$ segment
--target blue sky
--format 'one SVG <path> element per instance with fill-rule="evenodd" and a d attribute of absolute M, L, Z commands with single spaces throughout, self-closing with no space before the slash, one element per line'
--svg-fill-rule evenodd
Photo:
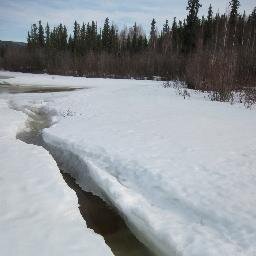
<path fill-rule="evenodd" d="M 186 18 L 186 10 L 187 0 L 89 0 L 28 0 L 0 0 L 0 40 L 26 41 L 26 34 L 32 23 L 42 19 L 44 24 L 47 20 L 52 26 L 61 22 L 67 25 L 70 30 L 75 19 L 80 22 L 84 21 L 87 22 L 95 19 L 101 25 L 106 17 L 109 17 L 119 28 L 123 28 L 125 24 L 129 26 L 136 22 L 147 29 L 153 17 L 156 18 L 158 26 L 161 27 L 165 19 L 172 20 L 174 16 L 180 19 Z M 228 12 L 228 4 L 229 0 L 201 0 L 202 7 L 200 15 L 206 14 L 209 4 L 212 3 L 215 12 L 219 10 L 221 12 Z M 240 12 L 245 10 L 250 13 L 256 4 L 255 0 L 240 0 L 241 4 Z"/>

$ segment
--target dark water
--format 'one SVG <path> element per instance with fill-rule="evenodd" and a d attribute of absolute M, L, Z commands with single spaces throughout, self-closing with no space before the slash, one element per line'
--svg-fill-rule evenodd
<path fill-rule="evenodd" d="M 14 77 L 8 76 L 3 75 L 1 76 L 0 74 L 0 79 L 9 79 Z"/>
<path fill-rule="evenodd" d="M 23 93 L 47 93 L 62 92 L 73 91 L 81 89 L 87 89 L 85 88 L 77 88 L 63 87 L 59 87 L 33 86 L 12 85 L 11 85 L 7 83 L 3 83 L 1 84 L 0 85 L 0 93 L 8 93 L 12 94 Z"/>
<path fill-rule="evenodd" d="M 65 170 L 65 173 L 61 172 L 68 186 L 76 192 L 78 198 L 79 208 L 82 216 L 86 222 L 87 226 L 92 229 L 97 233 L 103 236 L 106 242 L 116 256 L 154 256 L 132 233 L 118 213 L 101 199 L 91 193 L 83 191 L 71 176 L 67 174 L 68 170 Z M 47 145 L 44 144 L 42 137 L 42 130 L 51 126 L 51 119 L 50 115 L 39 109 L 33 109 L 34 114 L 33 118 L 29 118 L 27 124 L 30 129 L 29 131 L 25 131 L 17 134 L 17 138 L 29 144 L 33 144 L 45 147 L 47 150 Z"/>
<path fill-rule="evenodd" d="M 62 172 L 63 177 L 67 184 L 76 192 L 78 199 L 79 205 L 79 209 L 89 228 L 93 229 L 97 233 L 102 235 L 114 254 L 118 256 L 147 256 L 154 255 L 140 242 L 139 242 L 126 225 L 125 223 L 115 210 L 110 207 L 102 200 L 98 197 L 90 193 L 83 191 L 76 183 L 74 179 L 68 174 Z"/>

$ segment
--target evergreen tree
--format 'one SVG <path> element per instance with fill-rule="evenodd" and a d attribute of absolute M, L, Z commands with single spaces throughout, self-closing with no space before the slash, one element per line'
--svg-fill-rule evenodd
<path fill-rule="evenodd" d="M 31 40 L 31 46 L 36 47 L 38 46 L 38 28 L 36 24 L 33 24 L 31 28 L 31 34 L 30 32 Z"/>
<path fill-rule="evenodd" d="M 39 21 L 38 32 L 38 46 L 40 47 L 44 47 L 45 43 L 44 33 L 44 29 L 42 25 L 41 20 Z"/>
<path fill-rule="evenodd" d="M 213 12 L 211 4 L 210 5 L 208 11 L 207 19 L 205 23 L 205 25 L 202 21 L 202 25 L 205 26 L 204 33 L 204 45 L 205 47 L 207 43 L 211 42 L 212 38 L 213 28 Z"/>
<path fill-rule="evenodd" d="M 238 10 L 240 5 L 240 1 L 238 0 L 231 0 L 229 4 L 231 9 L 230 14 L 230 22 L 233 26 L 234 25 L 237 19 L 238 15 Z"/>
<path fill-rule="evenodd" d="M 131 47 L 133 52 L 137 52 L 138 50 L 138 28 L 136 23 L 135 21 L 135 25 L 133 27 L 133 34 L 132 38 Z"/>
<path fill-rule="evenodd" d="M 254 7 L 254 8 L 250 16 L 249 15 L 249 20 L 253 23 L 255 24 L 256 22 L 256 7 Z"/>
<path fill-rule="evenodd" d="M 170 31 L 169 22 L 167 19 L 165 23 L 163 26 L 163 35 L 165 35 L 169 33 Z"/>
<path fill-rule="evenodd" d="M 97 23 L 94 21 L 92 21 L 91 26 L 91 39 L 92 49 L 95 50 L 97 49 Z"/>
<path fill-rule="evenodd" d="M 106 18 L 104 24 L 104 26 L 102 32 L 102 44 L 103 50 L 109 51 L 111 42 L 110 41 L 110 31 L 109 18 Z"/>
<path fill-rule="evenodd" d="M 188 0 L 188 4 L 187 9 L 189 13 L 188 14 L 186 21 L 185 32 L 184 39 L 185 41 L 184 42 L 185 52 L 189 52 L 196 48 L 196 34 L 199 23 L 198 13 L 201 6 L 199 0 Z"/>
<path fill-rule="evenodd" d="M 79 52 L 80 36 L 80 27 L 78 23 L 77 22 L 77 21 L 74 22 L 73 37 L 73 49 L 75 53 Z"/>
<path fill-rule="evenodd" d="M 176 18 L 175 16 L 173 21 L 172 28 L 172 46 L 174 51 L 177 51 L 178 47 L 178 28 L 176 20 Z"/>
<path fill-rule="evenodd" d="M 167 53 L 167 49 L 169 48 L 171 43 L 170 38 L 170 31 L 169 22 L 167 19 L 164 24 L 159 38 L 158 39 L 158 44 L 160 51 L 163 51 L 165 55 Z"/>
<path fill-rule="evenodd" d="M 238 11 L 240 4 L 239 0 L 231 0 L 229 4 L 231 9 L 230 12 L 229 22 L 228 35 L 228 44 L 229 48 L 231 45 L 232 47 L 237 43 L 236 40 L 236 34 L 235 36 L 237 26 L 238 18 Z"/>
<path fill-rule="evenodd" d="M 172 31 L 177 30 L 177 25 L 176 18 L 175 16 L 173 22 L 172 27 Z"/>
<path fill-rule="evenodd" d="M 50 46 L 50 28 L 48 22 L 45 28 L 45 45 L 48 49 Z"/>
<path fill-rule="evenodd" d="M 150 42 L 150 47 L 154 49 L 156 48 L 157 36 L 156 26 L 156 22 L 154 18 L 151 23 L 150 37 L 149 44 Z"/>
<path fill-rule="evenodd" d="M 86 54 L 85 53 L 87 50 L 87 30 L 84 22 L 83 22 L 80 33 L 80 43 L 81 49 L 80 49 L 82 54 Z"/>
<path fill-rule="evenodd" d="M 62 30 L 61 33 L 61 46 L 62 50 L 66 50 L 67 49 L 67 45 L 68 35 L 66 26 L 64 25 Z"/>
<path fill-rule="evenodd" d="M 56 28 L 54 27 L 52 31 L 50 33 L 50 44 L 52 48 L 57 48 L 56 41 Z"/>
<path fill-rule="evenodd" d="M 210 24 L 212 22 L 213 14 L 212 5 L 210 4 L 208 11 L 207 20 Z"/>
<path fill-rule="evenodd" d="M 188 5 L 186 9 L 190 12 L 189 13 L 187 17 L 187 23 L 188 25 L 192 25 L 197 24 L 199 19 L 198 20 L 198 16 L 199 8 L 203 5 L 201 5 L 199 0 L 188 0 Z"/>

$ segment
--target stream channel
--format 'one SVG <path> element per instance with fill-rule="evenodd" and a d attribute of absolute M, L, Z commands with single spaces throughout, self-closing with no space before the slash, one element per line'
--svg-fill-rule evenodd
<path fill-rule="evenodd" d="M 153 256 L 152 252 L 137 239 L 130 230 L 116 210 L 111 206 L 106 203 L 100 198 L 92 194 L 81 189 L 74 179 L 67 173 L 71 173 L 67 170 L 60 170 L 63 177 L 68 186 L 76 192 L 78 199 L 79 209 L 82 216 L 86 222 L 87 227 L 92 229 L 97 233 L 103 236 L 106 242 L 116 256 Z M 34 114 L 27 119 L 27 130 L 17 134 L 17 138 L 28 144 L 32 144 L 44 147 L 45 149 L 49 151 L 48 147 L 44 142 L 42 136 L 42 129 L 51 127 L 51 116 L 42 109 L 31 109 Z M 52 88 L 46 89 L 30 87 L 29 89 L 24 91 L 21 87 L 13 88 L 11 91 L 5 86 L 0 85 L 0 92 L 17 93 L 40 93 L 68 91 L 68 88 Z M 55 158 L 55 162 L 59 163 Z"/>

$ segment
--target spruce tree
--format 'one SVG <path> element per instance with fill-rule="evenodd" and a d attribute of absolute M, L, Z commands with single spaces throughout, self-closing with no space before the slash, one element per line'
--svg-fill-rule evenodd
<path fill-rule="evenodd" d="M 231 9 L 230 12 L 229 22 L 228 39 L 228 43 L 229 47 L 233 47 L 236 43 L 236 37 L 235 32 L 236 34 L 236 28 L 238 20 L 238 11 L 240 4 L 239 0 L 231 0 L 229 4 Z"/>
<path fill-rule="evenodd" d="M 210 4 L 208 11 L 207 20 L 210 24 L 212 21 L 213 14 L 212 5 Z"/>
<path fill-rule="evenodd" d="M 210 5 L 208 11 L 207 19 L 205 24 L 203 24 L 202 23 L 203 27 L 205 25 L 204 34 L 204 45 L 205 47 L 207 43 L 211 41 L 212 37 L 213 29 L 213 12 L 211 4 Z"/>
<path fill-rule="evenodd" d="M 31 46 L 33 47 L 37 47 L 38 45 L 38 28 L 36 24 L 33 24 L 31 28 L 31 34 L 30 32 L 31 40 Z"/>
<path fill-rule="evenodd" d="M 74 23 L 73 38 L 73 48 L 75 53 L 79 52 L 79 44 L 80 42 L 79 43 L 80 39 L 79 41 L 80 37 L 80 27 L 78 23 L 77 22 L 76 20 Z"/>
<path fill-rule="evenodd" d="M 156 48 L 157 35 L 156 26 L 156 22 L 154 18 L 151 23 L 150 38 L 150 42 L 149 40 L 150 44 L 150 47 L 154 49 Z"/>
<path fill-rule="evenodd" d="M 201 6 L 200 1 L 198 0 L 188 0 L 188 4 L 186 9 L 187 9 L 189 13 L 188 13 L 186 21 L 185 29 L 185 33 L 184 37 L 185 41 L 184 42 L 185 52 L 189 52 L 196 48 L 196 34 L 199 23 L 198 13 Z"/>
<path fill-rule="evenodd" d="M 240 5 L 240 1 L 238 0 L 231 0 L 229 3 L 231 9 L 230 12 L 230 21 L 233 25 L 234 24 L 237 18 L 238 14 L 238 10 Z"/>
<path fill-rule="evenodd" d="M 253 22 L 256 26 L 256 8 L 255 6 L 249 18 L 251 22 Z"/>
<path fill-rule="evenodd" d="M 133 52 L 137 52 L 138 48 L 138 28 L 136 23 L 135 21 L 135 25 L 133 27 L 133 32 L 132 41 L 131 45 L 132 49 Z"/>
<path fill-rule="evenodd" d="M 52 31 L 50 33 L 50 45 L 52 48 L 56 48 L 56 28 L 54 27 Z"/>
<path fill-rule="evenodd" d="M 41 20 L 39 21 L 38 32 L 38 46 L 40 47 L 44 47 L 45 43 L 44 33 L 44 29 L 42 25 Z"/>
<path fill-rule="evenodd" d="M 102 32 L 102 46 L 104 50 L 108 51 L 110 47 L 111 42 L 110 41 L 110 31 L 109 18 L 106 18 L 104 24 L 104 26 Z"/>
<path fill-rule="evenodd" d="M 64 45 L 63 40 L 63 24 L 62 26 L 61 22 L 57 28 L 57 49 L 62 50 L 63 48 L 63 43 Z"/>
<path fill-rule="evenodd" d="M 45 28 L 45 44 L 48 49 L 50 46 L 50 28 L 48 22 Z"/>
<path fill-rule="evenodd" d="M 172 46 L 174 51 L 177 51 L 178 47 L 178 28 L 176 20 L 176 18 L 175 16 L 173 21 L 172 28 Z"/>
<path fill-rule="evenodd" d="M 61 45 L 63 50 L 66 50 L 67 47 L 68 35 L 66 26 L 64 25 L 63 27 L 61 41 Z"/>
<path fill-rule="evenodd" d="M 81 49 L 82 54 L 84 54 L 87 50 L 87 30 L 84 22 L 83 22 L 80 33 L 80 37 L 81 43 L 80 41 Z"/>
<path fill-rule="evenodd" d="M 170 31 L 169 22 L 167 19 L 165 23 L 163 26 L 163 35 L 165 35 L 169 33 Z"/>
<path fill-rule="evenodd" d="M 95 50 L 97 49 L 97 25 L 95 21 L 92 21 L 91 26 L 91 37 L 92 49 Z"/>

